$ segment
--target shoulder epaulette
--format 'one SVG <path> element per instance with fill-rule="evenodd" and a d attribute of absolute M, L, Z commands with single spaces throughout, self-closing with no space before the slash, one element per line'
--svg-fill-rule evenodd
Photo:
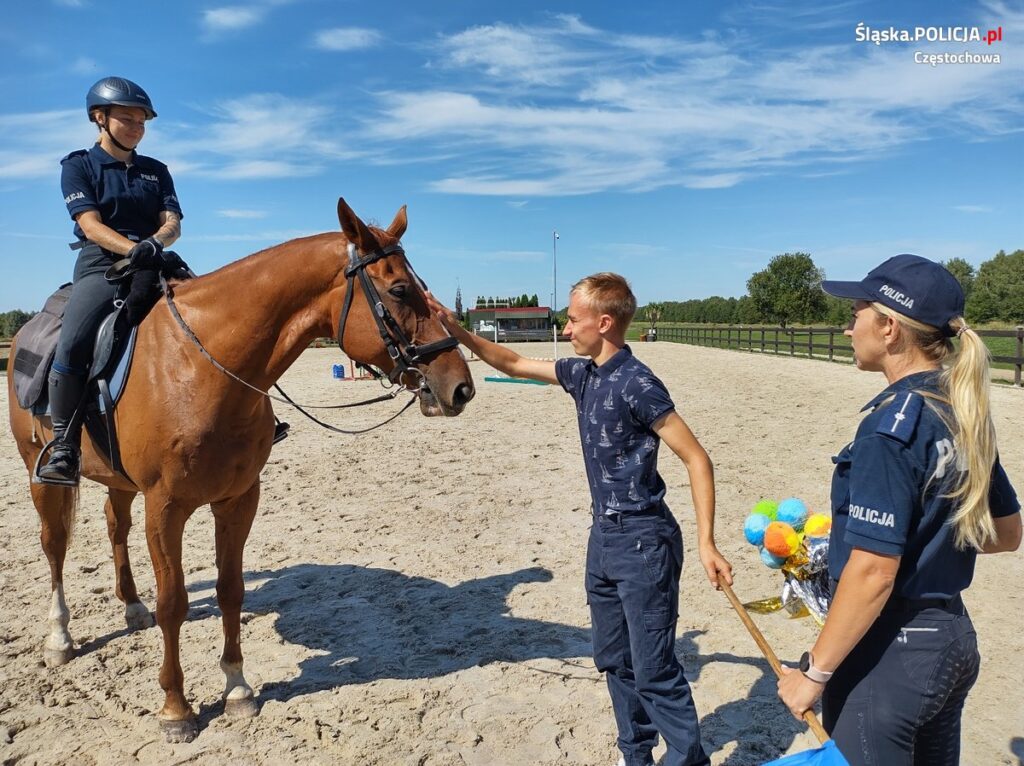
<path fill-rule="evenodd" d="M 88 154 L 88 149 L 81 149 L 72 152 L 63 157 L 60 161 L 62 163 L 74 157 L 83 156 Z"/>
<path fill-rule="evenodd" d="M 889 402 L 881 405 L 881 416 L 874 431 L 905 444 L 910 442 L 921 414 L 924 402 L 922 396 L 914 391 L 905 391 L 897 393 Z"/>

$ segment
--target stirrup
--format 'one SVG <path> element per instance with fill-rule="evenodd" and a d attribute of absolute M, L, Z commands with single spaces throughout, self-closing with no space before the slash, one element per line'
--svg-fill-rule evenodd
<path fill-rule="evenodd" d="M 35 484 L 46 484 L 60 486 L 75 487 L 79 485 L 81 466 L 81 460 L 80 451 L 71 446 L 65 445 L 57 439 L 53 439 L 43 447 L 38 456 L 34 467 L 31 482 Z M 62 446 L 71 451 L 71 455 L 74 462 L 72 466 L 74 470 L 72 474 L 43 475 L 42 471 L 50 467 L 50 462 L 43 464 L 43 458 L 57 446 Z"/>
<path fill-rule="evenodd" d="M 290 424 L 282 421 L 283 422 L 276 422 L 272 444 L 276 444 L 284 440 L 289 434 Z"/>

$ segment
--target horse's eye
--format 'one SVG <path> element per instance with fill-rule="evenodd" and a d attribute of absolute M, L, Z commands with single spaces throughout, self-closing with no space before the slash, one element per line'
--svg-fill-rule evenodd
<path fill-rule="evenodd" d="M 396 285 L 389 289 L 389 293 L 397 299 L 402 300 L 406 297 L 409 288 L 405 285 Z"/>

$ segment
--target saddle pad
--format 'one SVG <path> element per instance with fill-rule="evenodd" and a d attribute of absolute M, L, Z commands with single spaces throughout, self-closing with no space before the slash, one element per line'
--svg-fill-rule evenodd
<path fill-rule="evenodd" d="M 47 377 L 59 337 L 64 313 L 72 288 L 71 282 L 63 285 L 48 298 L 42 311 L 33 316 L 16 334 L 16 352 L 12 364 L 12 373 L 17 401 L 22 408 L 27 409 L 36 404 L 47 390 Z"/>
<path fill-rule="evenodd" d="M 133 327 L 123 348 L 118 352 L 113 369 L 107 377 L 111 399 L 116 406 L 124 389 L 131 366 L 138 328 Z M 102 414 L 106 414 L 106 403 L 93 386 L 89 393 L 90 407 Z M 48 399 L 41 399 L 32 409 L 34 415 L 41 416 L 48 416 L 50 412 Z"/>

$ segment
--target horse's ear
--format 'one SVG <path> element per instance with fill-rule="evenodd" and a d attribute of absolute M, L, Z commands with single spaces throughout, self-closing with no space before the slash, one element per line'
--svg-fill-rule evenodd
<path fill-rule="evenodd" d="M 393 221 L 388 228 L 388 233 L 395 237 L 395 239 L 400 240 L 407 229 L 408 222 L 406 208 L 404 204 L 397 213 Z"/>
<path fill-rule="evenodd" d="M 339 222 L 343 231 L 350 242 L 356 245 L 357 251 L 364 254 L 369 253 L 377 249 L 379 244 L 376 238 L 369 229 L 347 204 L 343 198 L 339 196 L 338 205 L 338 214 Z"/>

